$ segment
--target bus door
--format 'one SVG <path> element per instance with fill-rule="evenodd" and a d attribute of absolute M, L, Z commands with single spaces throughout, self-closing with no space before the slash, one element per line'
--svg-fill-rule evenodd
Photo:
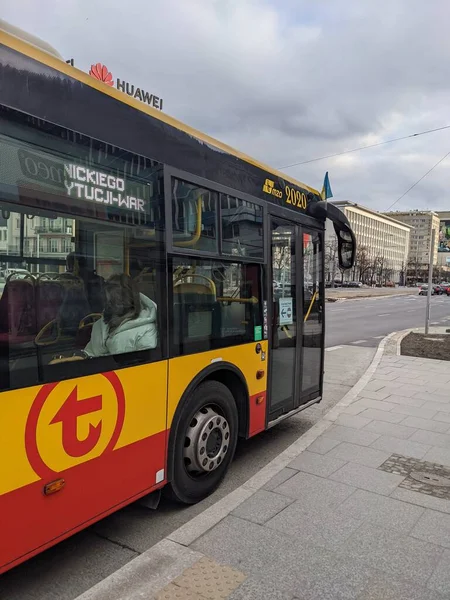
<path fill-rule="evenodd" d="M 302 298 L 303 302 L 302 319 L 302 354 L 300 384 L 300 405 L 316 399 L 321 393 L 322 382 L 324 347 L 324 311 L 323 252 L 323 233 L 302 227 L 302 234 Z"/>
<path fill-rule="evenodd" d="M 286 219 L 271 217 L 270 225 L 271 235 L 272 304 L 270 313 L 272 317 L 270 332 L 270 369 L 268 422 L 273 421 L 318 397 L 321 393 L 323 345 L 323 299 L 322 254 L 322 233 L 299 225 Z"/>

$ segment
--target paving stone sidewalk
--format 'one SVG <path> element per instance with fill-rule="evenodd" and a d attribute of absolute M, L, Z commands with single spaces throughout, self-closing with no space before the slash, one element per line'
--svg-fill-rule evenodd
<path fill-rule="evenodd" d="M 176 543 L 175 538 L 163 540 L 154 554 L 133 566 L 133 560 L 116 580 L 112 579 L 105 593 L 82 595 L 87 600 L 133 600 L 138 598 L 212 600 L 218 599 L 241 600 L 450 600 L 450 362 L 427 360 L 385 354 L 368 382 L 351 404 L 330 412 L 321 435 L 258 491 L 251 493 L 232 512 L 190 543 Z"/>

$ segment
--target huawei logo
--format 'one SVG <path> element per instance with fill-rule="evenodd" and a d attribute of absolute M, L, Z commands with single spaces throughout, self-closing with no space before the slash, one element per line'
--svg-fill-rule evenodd
<path fill-rule="evenodd" d="M 90 69 L 89 74 L 90 75 L 100 81 L 101 81 L 110 86 L 114 86 L 112 75 L 109 71 L 106 66 L 100 64 L 102 63 L 92 64 Z"/>

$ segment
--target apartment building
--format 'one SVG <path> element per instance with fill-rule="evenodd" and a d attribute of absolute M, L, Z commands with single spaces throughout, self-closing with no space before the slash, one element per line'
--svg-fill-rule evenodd
<path fill-rule="evenodd" d="M 44 264 L 40 269 L 46 271 L 64 270 L 66 257 L 74 248 L 73 238 L 74 234 L 74 219 L 58 217 L 53 219 L 6 211 L 4 214 L 0 215 L 0 269 L 7 268 L 13 268 L 18 266 L 26 268 L 33 272 L 37 271 L 37 263 L 31 259 L 29 264 L 27 259 L 40 258 Z M 12 260 L 8 261 L 7 257 L 24 256 L 23 265 Z M 48 259 L 47 264 L 41 259 Z M 21 248 L 21 238 L 23 242 L 23 248 Z M 20 236 L 23 229 L 23 237 Z"/>
<path fill-rule="evenodd" d="M 431 211 L 424 211 L 415 210 L 406 212 L 396 211 L 385 214 L 396 220 L 406 224 L 412 228 L 410 236 L 408 259 L 409 268 L 423 269 L 429 262 L 432 230 L 436 231 L 434 247 L 433 248 L 433 264 L 437 266 L 438 258 L 440 219 L 438 213 Z"/>
<path fill-rule="evenodd" d="M 374 264 L 378 262 L 378 275 L 374 272 L 374 281 L 383 277 L 383 271 L 393 282 L 403 284 L 407 262 L 411 227 L 407 224 L 403 223 L 389 215 L 385 215 L 355 203 L 346 201 L 335 201 L 334 204 L 344 211 L 356 236 L 357 247 L 366 249 L 366 260 Z M 327 240 L 331 233 L 327 227 Z"/>

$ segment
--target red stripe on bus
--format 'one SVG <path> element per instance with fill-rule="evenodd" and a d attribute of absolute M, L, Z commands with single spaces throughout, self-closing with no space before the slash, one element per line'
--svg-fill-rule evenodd
<path fill-rule="evenodd" d="M 249 438 L 264 430 L 266 425 L 266 391 L 250 396 L 249 419 Z"/>
<path fill-rule="evenodd" d="M 57 474 L 55 478 L 63 478 L 66 484 L 60 492 L 44 497 L 43 488 L 49 481 L 41 480 L 0 496 L 0 574 L 34 555 L 51 546 L 155 489 L 161 487 L 165 482 L 167 432 L 163 431 L 155 435 L 116 450 Z M 164 480 L 155 485 L 155 473 L 164 468 Z"/>

